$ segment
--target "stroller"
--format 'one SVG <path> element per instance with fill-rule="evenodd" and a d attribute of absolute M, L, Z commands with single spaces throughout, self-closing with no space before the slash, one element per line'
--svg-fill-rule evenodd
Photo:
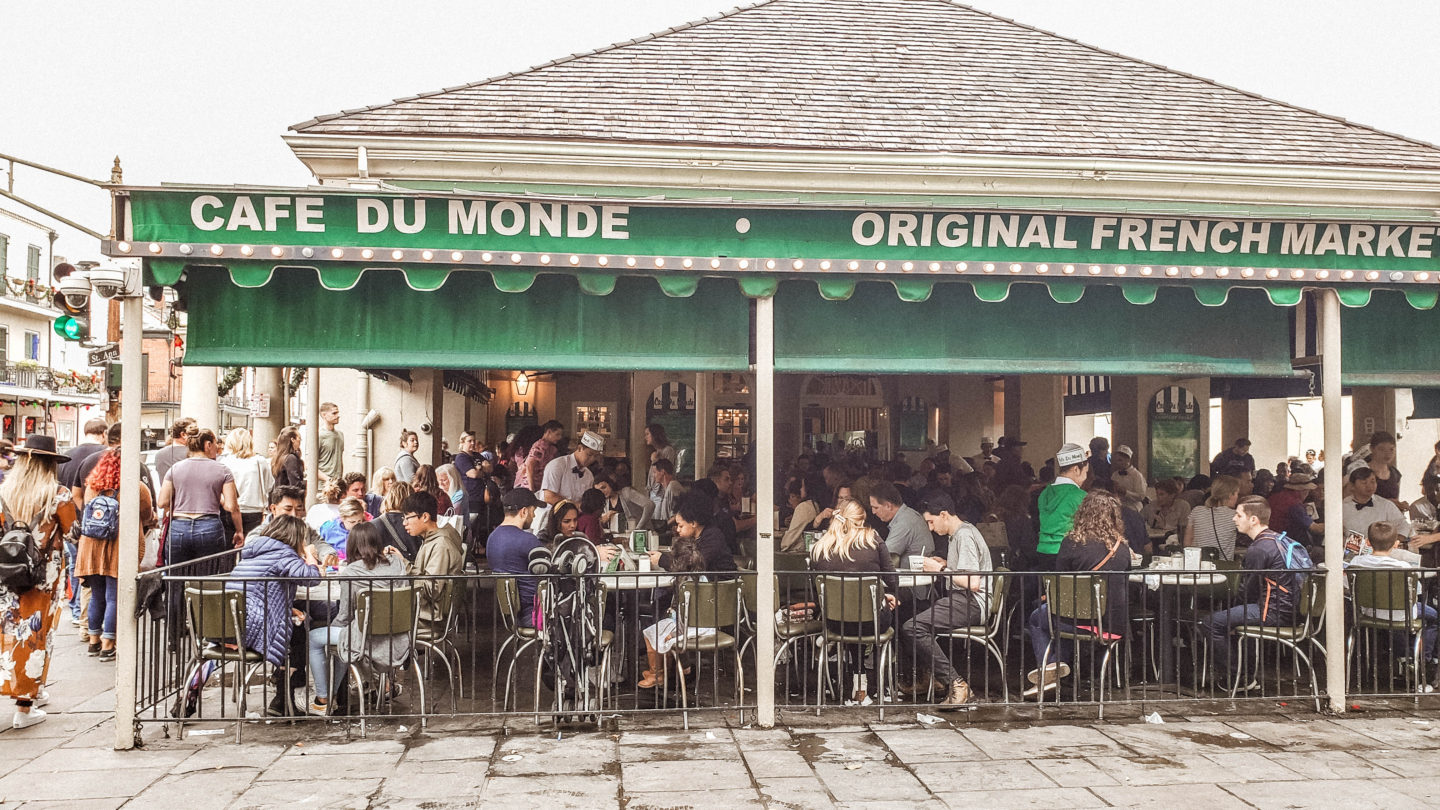
<path fill-rule="evenodd" d="M 553 553 L 537 548 L 530 556 L 530 573 L 547 576 L 540 584 L 538 624 L 541 647 L 541 664 L 536 675 L 553 693 L 553 717 L 556 724 L 597 724 L 608 685 L 609 648 L 613 633 L 604 629 L 605 589 L 597 576 L 602 567 L 595 546 L 584 536 L 573 536 L 556 543 Z"/>

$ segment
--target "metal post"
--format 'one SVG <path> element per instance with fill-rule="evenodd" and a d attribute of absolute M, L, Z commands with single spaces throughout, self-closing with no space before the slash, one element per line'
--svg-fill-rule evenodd
<path fill-rule="evenodd" d="M 756 475 L 757 557 L 756 678 L 758 725 L 763 728 L 773 727 L 776 719 L 774 650 L 775 630 L 774 556 L 775 462 L 774 418 L 775 408 L 774 352 L 774 297 L 761 297 L 756 300 L 756 412 L 753 421 L 756 452 Z"/>
<path fill-rule="evenodd" d="M 306 472 L 306 506 L 317 502 L 319 474 L 318 465 L 319 381 L 319 368 L 308 368 L 306 380 L 306 401 L 304 410 L 305 420 L 302 431 L 302 459 Z"/>
<path fill-rule="evenodd" d="M 370 409 L 370 375 L 363 371 L 357 371 L 356 406 L 357 421 L 354 442 L 354 457 L 355 465 L 351 468 L 357 470 L 366 476 L 367 482 L 373 489 L 378 489 L 373 480 L 373 467 L 371 463 L 370 432 L 363 424 Z"/>
<path fill-rule="evenodd" d="M 1342 713 L 1346 710 L 1345 636 L 1345 614 L 1343 568 L 1344 541 L 1342 503 L 1343 459 L 1341 408 L 1342 404 L 1341 309 L 1337 292 L 1331 288 L 1315 291 L 1319 299 L 1321 324 L 1322 396 L 1325 453 L 1328 468 L 1324 477 L 1324 556 L 1328 569 L 1325 586 L 1325 612 L 1326 686 L 1332 712 Z"/>
<path fill-rule="evenodd" d="M 136 607 L 139 546 L 142 542 L 140 521 L 141 405 L 145 381 L 138 371 L 143 367 L 143 299 L 138 295 L 131 295 L 122 301 L 123 335 L 121 349 L 122 368 L 126 370 L 121 391 L 121 436 L 122 458 L 119 536 L 120 542 L 116 615 L 116 667 L 115 748 L 121 750 L 132 749 L 136 744 L 135 714 L 138 654 L 138 635 L 136 621 Z"/>

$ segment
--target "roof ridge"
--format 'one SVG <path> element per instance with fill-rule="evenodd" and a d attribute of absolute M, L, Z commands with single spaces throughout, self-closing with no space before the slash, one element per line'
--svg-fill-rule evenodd
<path fill-rule="evenodd" d="M 1194 74 L 1144 59 L 1104 48 L 996 13 L 954 0 L 933 0 L 944 5 L 965 9 L 995 19 L 1078 45 L 1084 48 L 1198 81 L 1272 104 L 1335 121 L 1347 126 L 1354 127 L 1428 148 L 1440 150 L 1440 144 L 1434 143 L 1347 119 L 1343 117 L 1302 106 L 1229 85 L 1214 79 Z"/>
<path fill-rule="evenodd" d="M 735 16 L 780 0 L 757 0 L 747 5 L 739 6 L 715 15 L 688 22 L 642 36 L 554 59 L 542 64 L 472 82 L 392 100 L 387 102 L 346 110 L 336 113 L 323 114 L 290 126 L 289 130 L 298 132 L 301 128 L 357 113 L 373 111 L 398 104 L 415 100 L 473 88 L 531 73 L 553 66 L 604 53 L 624 47 L 653 40 L 696 27 L 700 25 Z"/>

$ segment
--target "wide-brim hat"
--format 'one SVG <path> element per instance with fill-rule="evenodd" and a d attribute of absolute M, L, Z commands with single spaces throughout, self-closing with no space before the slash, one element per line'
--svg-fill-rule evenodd
<path fill-rule="evenodd" d="M 55 437 L 47 435 L 33 434 L 27 437 L 23 445 L 14 448 L 13 453 L 53 458 L 58 462 L 63 463 L 72 460 L 69 456 L 57 452 Z"/>
<path fill-rule="evenodd" d="M 1304 473 L 1293 473 L 1288 478 L 1284 486 L 1289 489 L 1300 490 L 1314 490 L 1316 486 L 1311 475 Z"/>

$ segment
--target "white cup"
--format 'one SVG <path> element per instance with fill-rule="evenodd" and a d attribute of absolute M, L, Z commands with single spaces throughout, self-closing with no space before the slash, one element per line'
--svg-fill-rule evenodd
<path fill-rule="evenodd" d="M 651 558 L 647 555 L 641 555 L 638 559 L 638 571 L 642 573 L 647 573 L 651 571 Z"/>
<path fill-rule="evenodd" d="M 909 569 L 913 572 L 920 572 L 924 570 L 924 564 L 925 558 L 922 556 L 917 555 L 909 557 Z"/>
<path fill-rule="evenodd" d="M 1188 547 L 1183 550 L 1184 570 L 1199 570 L 1201 567 L 1201 549 L 1197 547 Z"/>

